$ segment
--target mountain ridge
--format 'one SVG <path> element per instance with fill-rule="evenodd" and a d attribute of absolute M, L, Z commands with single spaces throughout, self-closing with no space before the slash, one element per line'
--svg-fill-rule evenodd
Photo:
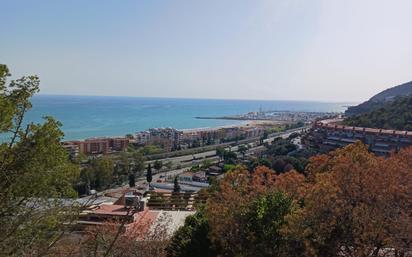
<path fill-rule="evenodd" d="M 382 107 L 387 103 L 393 101 L 399 97 L 412 95 L 412 81 L 410 81 L 405 83 L 386 89 L 377 94 L 373 96 L 368 100 L 356 106 L 352 106 L 347 109 L 345 113 L 346 116 L 350 116 L 362 114 L 370 112 L 378 108 Z"/>

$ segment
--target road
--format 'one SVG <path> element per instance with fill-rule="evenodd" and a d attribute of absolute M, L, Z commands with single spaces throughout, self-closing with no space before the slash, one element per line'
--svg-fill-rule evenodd
<path fill-rule="evenodd" d="M 171 161 L 174 167 L 180 166 L 183 167 L 188 167 L 202 162 L 204 159 L 217 160 L 216 154 L 216 150 L 211 150 L 205 152 L 194 154 L 168 158 L 158 159 L 164 163 Z M 308 129 L 310 127 L 303 127 L 276 133 L 271 134 L 268 138 L 264 140 L 264 143 L 271 143 L 275 138 L 279 137 L 286 138 L 293 133 Z M 250 150 L 257 150 L 264 147 L 263 145 L 258 146 L 259 140 L 245 144 L 251 146 Z M 238 145 L 234 146 L 226 147 L 225 150 L 238 151 Z M 238 144 L 242 146 L 242 143 Z M 151 163 L 155 161 L 149 161 Z"/>
<path fill-rule="evenodd" d="M 180 166 L 181 168 L 171 170 L 167 171 L 162 171 L 153 175 L 152 181 L 155 182 L 160 179 L 160 176 L 171 176 L 173 177 L 187 171 L 189 167 L 200 163 L 206 159 L 213 161 L 217 161 L 219 159 L 216 155 L 216 150 L 213 150 L 204 152 L 191 155 L 186 155 L 182 156 L 160 159 L 158 159 L 164 163 L 171 161 L 174 167 Z M 264 140 L 264 143 L 271 143 L 275 138 L 280 137 L 285 138 L 289 137 L 292 133 L 307 129 L 309 127 L 300 127 L 302 128 L 293 129 L 282 132 L 271 134 L 268 138 Z M 105 190 L 97 194 L 102 195 L 118 192 L 129 188 L 128 184 L 119 187 Z M 264 148 L 264 145 L 258 145 L 259 141 L 257 140 L 246 144 L 251 146 L 250 151 L 257 150 Z M 136 179 L 136 188 L 147 186 L 146 178 L 144 176 Z M 238 149 L 238 145 L 234 146 L 226 147 L 226 150 L 237 151 Z M 95 196 L 87 196 L 82 198 L 82 200 L 90 199 Z M 155 161 L 149 161 L 146 163 L 151 163 Z M 241 145 L 242 143 L 238 144 Z"/>

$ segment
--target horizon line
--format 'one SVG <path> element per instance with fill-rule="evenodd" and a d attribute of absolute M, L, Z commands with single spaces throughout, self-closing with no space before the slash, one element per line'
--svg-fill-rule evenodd
<path fill-rule="evenodd" d="M 207 97 L 203 98 L 199 97 L 191 97 L 157 96 L 137 96 L 115 95 L 104 95 L 82 94 L 64 94 L 42 93 L 38 93 L 33 96 L 66 96 L 71 97 L 69 96 L 76 97 L 106 97 L 129 98 L 143 98 L 162 99 L 166 99 L 199 100 L 215 100 L 238 101 L 264 101 L 268 102 L 273 101 L 296 102 L 307 102 L 322 103 L 345 104 L 358 104 L 362 101 L 336 101 L 314 100 L 309 100 L 287 99 L 263 99 L 251 98 L 247 99 L 243 98 L 215 98 Z"/>

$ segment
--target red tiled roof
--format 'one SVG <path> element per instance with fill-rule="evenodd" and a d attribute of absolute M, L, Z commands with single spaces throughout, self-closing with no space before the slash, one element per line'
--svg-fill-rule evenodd
<path fill-rule="evenodd" d="M 122 205 L 111 205 L 103 204 L 91 211 L 95 214 L 109 215 L 120 216 L 127 216 L 128 214 L 128 210 Z"/>
<path fill-rule="evenodd" d="M 376 134 L 380 134 L 393 135 L 393 134 L 398 135 L 402 135 L 410 137 L 412 137 L 412 131 L 404 131 L 394 130 L 380 129 L 363 127 L 359 127 L 340 125 L 332 123 L 325 123 L 321 121 L 315 124 L 315 126 L 328 129 L 333 129 L 349 131 L 363 132 Z"/>
<path fill-rule="evenodd" d="M 155 222 L 159 213 L 160 212 L 151 211 L 147 209 L 145 211 L 139 212 L 135 214 L 134 222 L 131 223 L 126 225 L 126 231 L 125 233 L 132 237 L 142 239 L 147 233 L 151 227 Z"/>

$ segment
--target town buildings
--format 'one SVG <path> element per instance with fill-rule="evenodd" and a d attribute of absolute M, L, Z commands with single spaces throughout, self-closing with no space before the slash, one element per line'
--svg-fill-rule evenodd
<path fill-rule="evenodd" d="M 140 145 L 156 145 L 160 146 L 163 150 L 170 151 L 175 150 L 180 143 L 180 140 L 182 132 L 177 130 L 173 128 L 153 128 L 146 131 L 137 132 L 135 135 L 136 143 Z"/>
<path fill-rule="evenodd" d="M 260 126 L 233 126 L 231 127 L 203 129 L 178 130 L 171 128 L 156 128 L 138 132 L 135 135 L 135 140 L 138 145 L 157 145 L 166 151 L 170 151 L 216 144 L 225 142 L 258 137 L 262 136 L 264 134 L 265 128 Z"/>
<path fill-rule="evenodd" d="M 347 126 L 339 124 L 341 120 L 334 119 L 336 120 L 325 120 L 319 121 L 314 124 L 305 140 L 307 145 L 309 144 L 319 148 L 324 151 L 328 151 L 351 144 L 357 141 L 361 141 L 369 146 L 369 150 L 379 155 L 386 155 L 393 151 L 397 151 L 401 148 L 412 145 L 412 131 L 406 131 L 390 130 L 370 128 Z"/>
<path fill-rule="evenodd" d="M 86 227 L 95 226 L 100 226 L 106 224 L 119 224 L 124 223 L 124 233 L 138 232 L 141 238 L 142 238 L 157 226 L 161 225 L 166 226 L 167 233 L 170 237 L 176 229 L 183 225 L 186 217 L 190 215 L 194 214 L 196 203 L 206 201 L 196 193 L 173 193 L 169 191 L 162 192 L 151 191 L 144 195 L 132 189 L 128 189 L 117 197 L 110 197 L 111 201 L 102 202 L 97 204 L 93 202 L 87 206 L 80 214 L 77 224 L 78 231 L 83 231 Z M 165 223 L 165 219 L 170 221 Z"/>
<path fill-rule="evenodd" d="M 67 141 L 63 142 L 63 146 L 69 153 L 72 158 L 77 156 L 79 154 L 90 155 L 103 154 L 107 154 L 113 152 L 126 151 L 129 143 L 129 138 L 118 137 L 110 138 L 102 137 L 104 138 L 93 138 L 82 140 L 71 141 Z"/>

